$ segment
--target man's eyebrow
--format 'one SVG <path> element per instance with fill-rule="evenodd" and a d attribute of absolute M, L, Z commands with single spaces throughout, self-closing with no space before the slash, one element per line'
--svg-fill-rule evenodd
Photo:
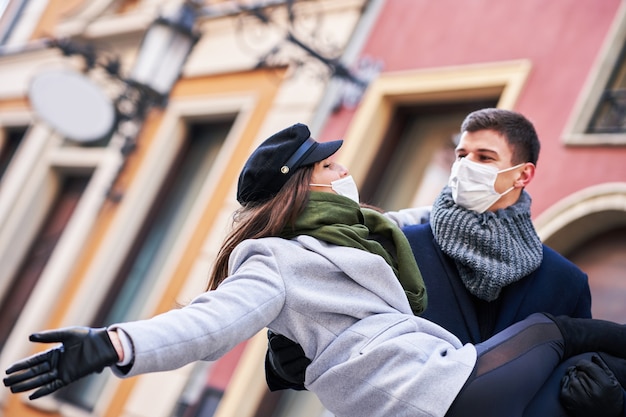
<path fill-rule="evenodd" d="M 499 155 L 497 151 L 493 149 L 487 148 L 480 148 L 474 151 L 475 152 L 484 153 L 488 153 L 496 155 Z M 455 151 L 456 153 L 463 152 L 468 152 L 465 148 L 459 147 L 460 148 L 456 148 Z"/>

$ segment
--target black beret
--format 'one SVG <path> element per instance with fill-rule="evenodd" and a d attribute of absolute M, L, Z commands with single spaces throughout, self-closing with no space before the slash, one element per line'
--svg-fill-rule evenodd
<path fill-rule="evenodd" d="M 274 134 L 264 141 L 251 155 L 245 164 L 240 174 L 238 182 L 237 199 L 242 205 L 264 201 L 276 195 L 281 188 L 299 167 L 307 166 L 325 159 L 334 154 L 341 146 L 343 141 L 318 142 L 311 138 L 309 129 L 306 125 L 298 123 Z"/>

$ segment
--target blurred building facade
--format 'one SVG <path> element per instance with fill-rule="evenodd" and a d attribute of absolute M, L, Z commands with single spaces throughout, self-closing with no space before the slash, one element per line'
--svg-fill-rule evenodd
<path fill-rule="evenodd" d="M 626 122 L 621 91 L 625 81 L 626 8 L 621 0 L 529 0 L 525 2 L 385 0 L 216 1 L 193 2 L 198 9 L 196 29 L 202 33 L 165 105 L 150 107 L 129 148 L 122 131 L 88 143 L 68 139 L 40 118 L 33 109 L 28 93 L 33 76 L 54 69 L 69 69 L 83 74 L 114 98 L 119 91 L 101 69 L 86 70 L 82 56 L 66 56 L 58 48 L 42 46 L 42 39 L 74 39 L 120 57 L 121 72 L 130 72 L 145 31 L 156 16 L 181 4 L 173 0 L 9 0 L 0 19 L 0 126 L 0 365 L 4 370 L 10 362 L 34 351 L 27 339 L 32 331 L 68 325 L 102 326 L 117 321 L 144 318 L 183 304 L 205 288 L 209 269 L 238 204 L 234 197 L 238 172 L 252 149 L 268 135 L 298 121 L 308 124 L 317 140 L 346 139 L 338 157 L 357 180 L 364 201 L 389 209 L 430 204 L 446 181 L 461 120 L 470 111 L 484 107 L 500 107 L 522 112 L 536 125 L 542 144 L 536 177 L 528 190 L 533 198 L 533 217 L 541 238 L 589 272 L 596 316 L 626 322 L 626 280 Z M 70 389 L 30 403 L 24 396 L 0 392 L 0 416 L 52 416 L 319 417 L 329 415 L 307 392 L 268 393 L 263 374 L 266 335 L 262 332 L 215 363 L 195 363 L 178 370 L 119 381 L 107 371 Z"/>

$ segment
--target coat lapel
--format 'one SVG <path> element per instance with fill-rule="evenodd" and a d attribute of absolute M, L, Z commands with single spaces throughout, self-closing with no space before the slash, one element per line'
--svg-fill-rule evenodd
<path fill-rule="evenodd" d="M 498 332 L 518 321 L 525 318 L 526 314 L 520 311 L 524 309 L 524 301 L 528 295 L 532 292 L 533 283 L 535 274 L 534 273 L 504 288 L 500 296 L 501 302 L 501 307 L 496 322 L 494 332 Z"/>
<path fill-rule="evenodd" d="M 463 328 L 472 343 L 476 343 L 480 342 L 480 330 L 477 324 L 478 319 L 475 307 L 470 294 L 465 287 L 461 280 L 453 260 L 441 251 L 433 238 L 432 244 L 435 246 L 441 262 L 442 268 L 445 272 L 445 279 L 449 282 L 457 309 L 461 313 L 456 317 L 462 317 L 463 324 L 458 323 L 457 326 Z M 464 340 L 459 333 L 458 337 Z M 459 329 L 457 333 L 461 332 Z"/>

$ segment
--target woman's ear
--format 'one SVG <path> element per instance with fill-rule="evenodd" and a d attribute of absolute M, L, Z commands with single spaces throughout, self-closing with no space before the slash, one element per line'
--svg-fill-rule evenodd
<path fill-rule="evenodd" d="M 536 168 L 534 164 L 530 162 L 525 163 L 520 175 L 515 182 L 515 186 L 523 188 L 527 186 L 531 182 L 534 177 Z"/>

